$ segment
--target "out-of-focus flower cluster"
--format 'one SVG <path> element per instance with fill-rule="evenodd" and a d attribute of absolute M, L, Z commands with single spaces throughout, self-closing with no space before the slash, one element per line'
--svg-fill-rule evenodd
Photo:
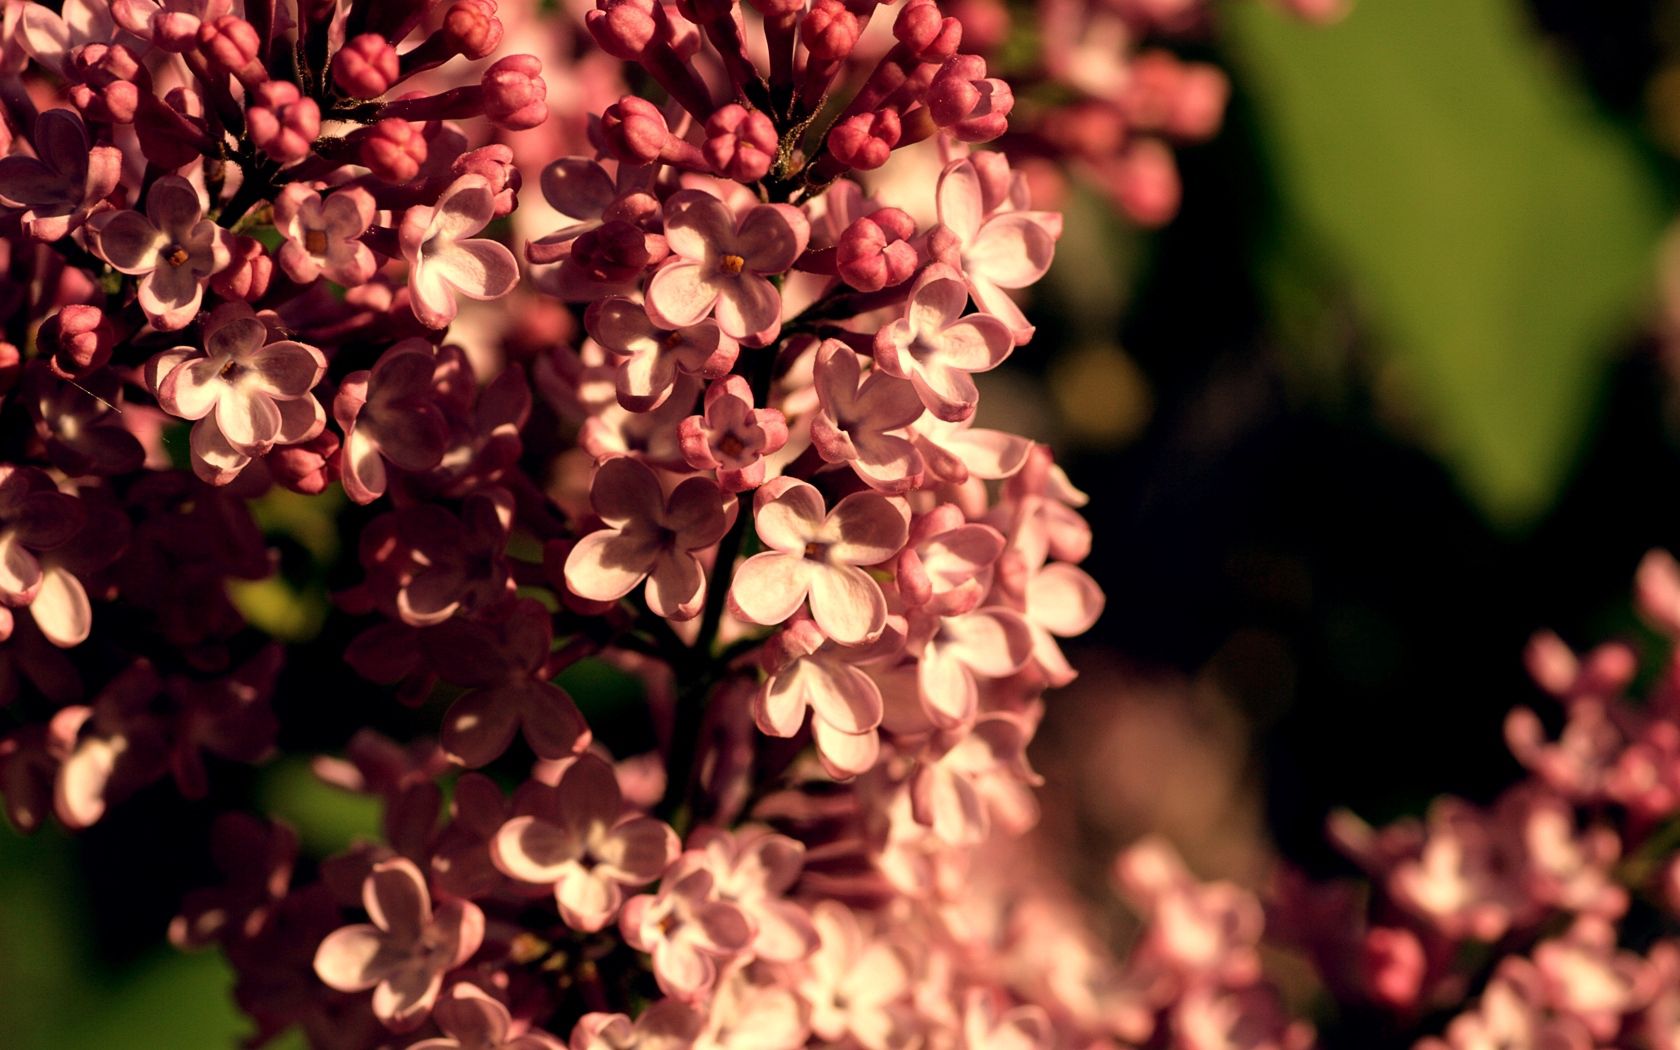
<path fill-rule="evenodd" d="M 1642 685 L 1636 650 L 1615 642 L 1579 655 L 1548 631 L 1535 636 L 1526 654 L 1530 675 L 1562 708 L 1561 719 L 1519 707 L 1506 718 L 1505 740 L 1528 775 L 1486 807 L 1443 795 L 1424 816 L 1376 830 L 1345 811 L 1331 819 L 1331 838 L 1369 874 L 1370 884 L 1311 885 L 1286 879 L 1273 930 L 1309 952 L 1332 994 L 1349 1009 L 1376 1011 L 1390 1031 L 1420 1033 L 1417 1050 L 1476 1050 L 1492 1046 L 1666 1050 L 1680 1045 L 1680 867 L 1674 840 L 1680 814 L 1680 656 L 1680 565 L 1660 550 L 1646 557 L 1637 575 L 1638 609 L 1665 642 L 1664 661 Z"/>

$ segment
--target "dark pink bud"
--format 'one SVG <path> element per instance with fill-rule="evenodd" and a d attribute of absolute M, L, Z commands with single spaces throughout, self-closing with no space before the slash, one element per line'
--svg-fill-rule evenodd
<path fill-rule="evenodd" d="M 428 156 L 427 143 L 420 128 L 400 118 L 386 118 L 371 126 L 361 144 L 359 152 L 361 161 L 377 178 L 390 183 L 405 183 L 415 178 Z"/>
<path fill-rule="evenodd" d="M 1007 117 L 1013 106 L 1013 92 L 1003 80 L 986 77 L 986 61 L 978 55 L 958 55 L 947 60 L 933 79 L 927 91 L 926 102 L 930 115 L 939 127 L 947 129 L 965 142 L 983 142 L 1001 135 L 1007 129 Z"/>
<path fill-rule="evenodd" d="M 496 5 L 490 0 L 458 0 L 447 10 L 442 28 L 445 41 L 453 51 L 470 59 L 482 59 L 495 51 L 503 37 L 503 26 L 496 14 Z"/>
<path fill-rule="evenodd" d="M 811 59 L 818 62 L 842 61 L 850 55 L 857 43 L 862 28 L 858 18 L 839 0 L 814 0 L 809 11 L 801 22 L 799 31 L 801 40 L 809 51 Z"/>
<path fill-rule="evenodd" d="M 648 235 L 632 224 L 614 220 L 578 237 L 573 243 L 570 259 L 594 280 L 609 283 L 628 281 L 636 277 L 649 265 L 651 257 L 647 244 Z"/>
<path fill-rule="evenodd" d="M 395 47 L 378 34 L 366 33 L 353 38 L 335 55 L 332 65 L 333 78 L 338 87 L 352 98 L 367 99 L 377 98 L 389 91 L 398 78 L 400 71 L 399 59 Z"/>
<path fill-rule="evenodd" d="M 757 110 L 749 110 L 737 104 L 730 104 L 719 109 L 708 119 L 705 128 L 707 137 L 702 147 L 703 156 L 719 175 L 738 181 L 753 183 L 767 174 L 777 151 L 778 142 L 774 125 L 767 115 Z"/>
<path fill-rule="evenodd" d="M 256 301 L 266 294 L 274 272 L 274 263 L 258 240 L 242 235 L 232 238 L 229 264 L 210 279 L 210 288 L 223 298 Z"/>
<path fill-rule="evenodd" d="M 900 11 L 893 28 L 894 36 L 921 62 L 940 62 L 954 55 L 962 40 L 962 25 L 957 19 L 944 16 L 935 0 L 915 0 Z"/>
<path fill-rule="evenodd" d="M 918 267 L 918 254 L 908 240 L 915 232 L 914 220 L 897 208 L 884 208 L 851 224 L 843 233 L 836 246 L 836 273 L 850 286 L 860 291 L 871 292 L 897 285 L 909 279 Z"/>
<path fill-rule="evenodd" d="M 857 114 L 837 123 L 829 133 L 826 146 L 832 156 L 847 167 L 859 170 L 872 170 L 884 164 L 899 141 L 902 133 L 899 115 L 894 109 L 884 109 L 877 112 Z"/>
<path fill-rule="evenodd" d="M 601 132 L 608 151 L 621 161 L 634 164 L 646 164 L 658 160 L 670 135 L 667 123 L 658 107 L 648 100 L 634 96 L 626 96 L 608 108 L 602 115 Z"/>
<path fill-rule="evenodd" d="M 198 32 L 202 24 L 199 16 L 183 11 L 175 11 L 163 8 L 150 18 L 151 41 L 157 48 L 174 53 L 183 53 L 198 47 Z"/>
<path fill-rule="evenodd" d="M 469 152 L 456 159 L 451 166 L 452 174 L 458 177 L 469 173 L 482 176 L 489 182 L 495 193 L 495 215 L 499 217 L 510 213 L 514 208 L 522 180 L 514 161 L 512 149 L 502 144 L 492 144 Z"/>
<path fill-rule="evenodd" d="M 658 28 L 653 12 L 653 4 L 658 0 L 597 0 L 597 9 L 586 13 L 586 26 L 602 50 L 622 61 L 633 61 L 639 58 L 654 41 Z"/>
<path fill-rule="evenodd" d="M 487 69 L 481 82 L 484 93 L 485 116 L 495 125 L 506 130 L 525 130 L 539 126 L 547 119 L 546 86 L 541 76 L 541 61 L 532 55 L 513 55 L 502 58 Z"/>
<path fill-rule="evenodd" d="M 79 90 L 72 90 L 72 101 L 90 120 L 126 124 L 135 122 L 142 94 L 151 94 L 151 79 L 148 71 L 140 65 L 133 53 L 123 45 L 89 44 L 73 51 L 65 67 L 66 76 L 78 83 Z"/>
<path fill-rule="evenodd" d="M 1182 190 L 1172 153 L 1162 142 L 1151 139 L 1139 139 L 1124 150 L 1110 178 L 1113 193 L 1123 209 L 1135 220 L 1147 226 L 1159 226 L 1170 220 L 1177 211 L 1180 203 Z"/>
<path fill-rule="evenodd" d="M 767 19 L 784 18 L 798 14 L 806 10 L 806 0 L 748 0 L 748 4 Z"/>
<path fill-rule="evenodd" d="M 312 99 L 303 97 L 296 85 L 285 81 L 268 81 L 255 89 L 247 109 L 247 126 L 252 142 L 278 163 L 287 164 L 301 160 L 309 155 L 320 128 L 320 114 L 318 104 Z"/>
<path fill-rule="evenodd" d="M 320 494 L 338 475 L 337 459 L 340 443 L 338 436 L 330 430 L 323 430 L 319 435 L 305 442 L 276 448 L 265 457 L 265 462 L 274 481 L 288 489 L 308 495 Z"/>
<path fill-rule="evenodd" d="M 262 38 L 248 21 L 233 15 L 225 15 L 213 20 L 202 23 L 198 31 L 198 43 L 212 70 L 235 76 L 243 81 L 249 78 L 259 81 L 265 78 L 258 61 Z"/>
<path fill-rule="evenodd" d="M 64 379 L 79 379 L 103 367 L 109 361 L 116 342 L 116 331 L 99 307 L 87 305 L 68 305 L 44 322 L 38 331 L 37 344 L 43 354 L 48 355 L 51 370 Z"/>

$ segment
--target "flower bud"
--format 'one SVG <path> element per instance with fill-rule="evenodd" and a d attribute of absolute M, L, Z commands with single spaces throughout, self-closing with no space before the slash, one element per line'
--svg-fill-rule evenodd
<path fill-rule="evenodd" d="M 957 19 L 944 16 L 935 0 L 914 0 L 900 10 L 893 27 L 894 36 L 921 62 L 942 62 L 955 54 L 962 40 L 962 25 Z"/>
<path fill-rule="evenodd" d="M 977 55 L 958 55 L 948 59 L 930 83 L 926 97 L 929 113 L 937 125 L 950 131 L 964 142 L 983 142 L 1001 135 L 1007 129 L 1007 117 L 1013 106 L 1013 93 L 1005 81 L 986 77 L 986 62 Z"/>
<path fill-rule="evenodd" d="M 490 0 L 456 0 L 447 11 L 442 28 L 445 42 L 457 53 L 473 60 L 485 58 L 496 50 L 503 38 L 503 26 L 496 14 L 496 5 Z"/>
<path fill-rule="evenodd" d="M 883 109 L 877 112 L 857 114 L 837 123 L 828 134 L 827 147 L 830 154 L 847 167 L 865 171 L 878 168 L 886 162 L 892 150 L 899 142 L 902 132 L 899 115 L 894 109 Z"/>
<path fill-rule="evenodd" d="M 302 97 L 297 86 L 285 81 L 269 81 L 256 88 L 247 109 L 247 126 L 252 142 L 279 164 L 288 164 L 301 160 L 309 155 L 320 128 L 320 112 L 316 101 Z"/>
<path fill-rule="evenodd" d="M 88 305 L 67 305 L 41 325 L 37 334 L 37 345 L 40 352 L 48 357 L 52 371 L 64 379 L 78 379 L 105 366 L 109 361 L 117 341 L 114 327 L 99 307 Z"/>
<path fill-rule="evenodd" d="M 398 78 L 400 71 L 399 59 L 395 47 L 378 34 L 366 33 L 352 38 L 335 55 L 332 64 L 332 73 L 335 83 L 348 96 L 358 99 L 370 99 L 379 97 L 389 91 Z"/>
<path fill-rule="evenodd" d="M 1160 141 L 1143 138 L 1131 144 L 1120 157 L 1112 178 L 1112 191 L 1120 206 L 1139 223 L 1149 226 L 1165 224 L 1177 212 L 1181 197 L 1181 185 L 1171 151 Z"/>
<path fill-rule="evenodd" d="M 261 298 L 266 294 L 274 272 L 274 263 L 260 242 L 251 237 L 240 235 L 231 239 L 229 264 L 210 279 L 210 288 L 225 299 L 236 299 L 253 302 Z"/>
<path fill-rule="evenodd" d="M 485 116 L 495 125 L 506 130 L 525 130 L 539 126 L 547 119 L 546 86 L 541 76 L 541 61 L 532 55 L 511 55 L 498 60 L 485 73 L 481 82 L 484 93 Z"/>
<path fill-rule="evenodd" d="M 386 118 L 371 126 L 361 143 L 359 151 L 360 160 L 378 179 L 395 184 L 407 182 L 415 178 L 428 156 L 427 142 L 420 128 L 400 118 Z"/>
<path fill-rule="evenodd" d="M 850 55 L 858 42 L 862 27 L 857 16 L 850 11 L 841 0 L 815 0 L 799 26 L 799 35 L 810 54 L 810 60 L 816 62 L 842 61 Z"/>
<path fill-rule="evenodd" d="M 871 292 L 900 284 L 913 276 L 919 261 L 918 254 L 908 240 L 915 234 L 914 221 L 904 212 L 895 208 L 883 208 L 869 216 L 858 219 L 843 232 L 836 246 L 836 273 L 850 286 L 860 291 Z"/>
<path fill-rule="evenodd" d="M 720 176 L 742 182 L 755 182 L 768 173 L 778 147 L 776 131 L 770 119 L 760 111 L 747 109 L 737 104 L 730 104 L 719 109 L 707 120 L 705 128 L 707 137 L 701 149 L 707 161 Z"/>
<path fill-rule="evenodd" d="M 659 159 L 670 134 L 668 125 L 658 107 L 648 100 L 634 96 L 626 96 L 608 108 L 602 114 L 601 131 L 607 150 L 623 163 L 647 164 Z"/>
<path fill-rule="evenodd" d="M 653 13 L 653 4 L 659 0 L 597 0 L 597 9 L 588 12 L 585 17 L 586 26 L 600 47 L 611 56 L 622 61 L 635 61 L 645 52 L 655 39 L 658 29 Z"/>
<path fill-rule="evenodd" d="M 93 43 L 74 50 L 65 66 L 66 76 L 85 90 L 72 93 L 72 99 L 88 118 L 95 121 L 127 124 L 135 121 L 142 93 L 151 94 L 151 76 L 126 46 Z"/>
<path fill-rule="evenodd" d="M 267 78 L 258 61 L 262 41 L 256 30 L 248 21 L 233 15 L 225 15 L 213 20 L 203 22 L 198 31 L 198 44 L 213 71 L 232 75 L 244 81 L 249 79 L 256 83 Z"/>
<path fill-rule="evenodd" d="M 502 144 L 492 144 L 469 152 L 457 158 L 451 166 L 452 174 L 458 177 L 469 173 L 482 176 L 489 182 L 495 194 L 495 217 L 508 215 L 514 209 L 522 178 L 514 162 L 512 149 Z"/>
<path fill-rule="evenodd" d="M 314 437 L 298 444 L 279 447 L 268 453 L 264 460 L 274 481 L 287 489 L 307 495 L 318 495 L 338 476 L 337 457 L 340 447 L 339 436 L 330 430 L 323 430 Z"/>

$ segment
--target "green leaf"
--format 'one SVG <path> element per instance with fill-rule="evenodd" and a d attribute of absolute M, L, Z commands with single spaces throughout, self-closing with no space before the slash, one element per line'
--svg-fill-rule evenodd
<path fill-rule="evenodd" d="M 1509 0 L 1363 0 L 1343 23 L 1325 29 L 1291 23 L 1260 4 L 1231 4 L 1227 38 L 1240 90 L 1249 94 L 1282 208 L 1276 253 L 1298 259 L 1328 253 L 1346 272 L 1358 309 L 1402 395 L 1393 400 L 1493 521 L 1508 528 L 1529 525 L 1554 499 L 1580 449 L 1604 380 L 1608 352 L 1631 325 L 1652 271 L 1654 248 L 1667 216 L 1656 176 L 1628 134 L 1597 113 Z"/>

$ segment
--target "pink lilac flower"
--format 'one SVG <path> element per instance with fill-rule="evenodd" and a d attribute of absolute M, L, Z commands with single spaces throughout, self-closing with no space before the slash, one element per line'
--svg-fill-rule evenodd
<path fill-rule="evenodd" d="M 585 315 L 585 326 L 592 337 L 614 356 L 618 404 L 633 412 L 648 411 L 661 405 L 675 386 L 679 373 L 714 378 L 727 375 L 735 362 L 739 350 L 735 340 L 723 334 L 715 321 L 708 319 L 674 330 L 665 330 L 654 324 L 641 304 L 621 297 L 609 297 L 592 303 Z"/>
<path fill-rule="evenodd" d="M 646 579 L 645 596 L 650 610 L 669 619 L 689 619 L 699 614 L 706 598 L 706 574 L 696 554 L 719 542 L 728 526 L 721 490 L 705 478 L 686 478 L 665 497 L 656 474 L 636 459 L 621 457 L 607 460 L 597 472 L 590 488 L 591 505 L 606 527 L 582 538 L 567 557 L 565 568 L 567 587 L 580 596 L 598 601 L 617 601 Z"/>
<path fill-rule="evenodd" d="M 897 655 L 903 638 L 884 631 L 880 641 L 864 649 L 839 645 L 830 640 L 808 616 L 795 615 L 763 650 L 767 679 L 755 695 L 753 715 L 760 730 L 774 737 L 791 738 L 799 732 L 810 709 L 812 734 L 821 761 L 833 776 L 845 778 L 866 772 L 875 766 L 880 752 L 879 727 L 886 711 L 880 688 L 862 664 Z"/>
<path fill-rule="evenodd" d="M 50 109 L 38 115 L 31 141 L 36 151 L 34 158 L 17 153 L 0 159 L 0 203 L 23 210 L 22 221 L 26 232 L 39 241 L 55 241 L 80 227 L 94 207 L 112 195 L 121 177 L 121 152 L 113 146 L 91 144 L 84 122 L 70 109 Z"/>
<path fill-rule="evenodd" d="M 755 935 L 750 921 L 738 905 L 718 899 L 712 874 L 701 866 L 680 867 L 681 857 L 672 869 L 676 876 L 663 879 L 656 893 L 637 896 L 626 902 L 619 922 L 627 943 L 636 950 L 649 953 L 659 986 L 666 994 L 684 1001 L 695 1001 L 709 992 L 717 980 L 720 963 L 746 950 Z"/>
<path fill-rule="evenodd" d="M 568 765 L 554 788 L 536 787 L 524 798 L 520 813 L 504 823 L 493 839 L 492 853 L 496 866 L 510 877 L 529 883 L 552 884 L 562 918 L 574 929 L 590 933 L 602 929 L 618 915 L 625 889 L 643 886 L 658 878 L 680 851 L 676 833 L 659 820 L 625 813 L 615 775 L 610 765 L 586 753 Z"/>
<path fill-rule="evenodd" d="M 923 473 L 923 459 L 904 431 L 923 415 L 923 403 L 914 384 L 879 368 L 863 376 L 860 357 L 840 342 L 830 339 L 819 348 L 812 377 L 822 410 L 811 419 L 811 441 L 826 462 L 848 464 L 868 485 L 885 492 L 900 493 L 920 486 Z"/>
<path fill-rule="evenodd" d="M 805 849 L 802 843 L 764 828 L 746 827 L 733 832 L 708 828 L 691 837 L 690 846 L 666 876 L 677 878 L 691 868 L 702 868 L 711 873 L 717 899 L 740 906 L 754 932 L 749 948 L 758 959 L 781 963 L 797 962 L 810 954 L 818 945 L 818 936 L 804 907 L 785 898 L 802 871 Z"/>
<path fill-rule="evenodd" d="M 893 945 L 867 931 L 858 916 L 837 900 L 821 900 L 812 908 L 812 920 L 820 938 L 820 947 L 804 962 L 797 990 L 811 1009 L 810 1022 L 813 1034 L 831 1044 L 851 1040 L 866 1050 L 888 1050 L 907 1041 L 913 1015 L 909 1000 L 913 980 L 908 961 Z"/>
<path fill-rule="evenodd" d="M 678 431 L 685 458 L 693 469 L 716 471 L 717 483 L 727 492 L 737 493 L 755 488 L 763 483 L 767 467 L 764 457 L 774 454 L 788 442 L 787 420 L 778 409 L 756 408 L 750 386 L 743 376 L 732 375 L 710 384 L 704 398 L 702 415 L 686 417 L 679 426 Z"/>
<path fill-rule="evenodd" d="M 207 482 L 226 485 L 253 459 L 278 445 L 294 444 L 312 439 L 325 425 L 324 410 L 311 392 L 327 370 L 325 357 L 318 349 L 292 340 L 269 341 L 269 326 L 244 303 L 235 301 L 218 306 L 204 322 L 202 349 L 182 346 L 158 355 L 147 366 L 147 378 L 162 407 L 172 415 L 196 421 L 190 436 L 194 470 Z"/>
<path fill-rule="evenodd" d="M 402 256 L 409 265 L 410 301 L 416 317 L 430 328 L 446 328 L 458 312 L 457 294 L 476 300 L 494 300 L 510 293 L 518 279 L 518 267 L 511 251 L 496 241 L 471 236 L 482 231 L 494 216 L 495 190 L 483 175 L 466 174 L 446 187 L 435 206 L 415 206 L 405 213 L 399 233 Z"/>
<path fill-rule="evenodd" d="M 445 712 L 441 740 L 450 757 L 471 769 L 486 765 L 506 750 L 519 732 L 539 758 L 564 759 L 590 745 L 590 729 L 568 694 L 543 674 L 552 646 L 552 624 L 543 607 L 528 599 L 519 599 L 477 620 L 453 619 L 430 630 L 428 657 L 443 680 L 468 688 Z"/>
<path fill-rule="evenodd" d="M 652 1003 L 632 1021 L 627 1015 L 600 1012 L 588 1013 L 581 1017 L 572 1031 L 567 1050 L 688 1050 L 698 1035 L 703 1017 L 687 1006 L 670 998 Z"/>
<path fill-rule="evenodd" d="M 198 314 L 207 280 L 230 262 L 229 234 L 206 217 L 198 191 L 185 179 L 171 174 L 157 180 L 148 194 L 145 215 L 132 211 L 117 211 L 101 216 L 97 226 L 97 251 L 122 274 L 138 277 L 138 300 L 148 320 L 161 331 L 183 328 Z"/>
<path fill-rule="evenodd" d="M 360 187 L 347 187 L 325 196 L 304 183 L 291 183 L 274 200 L 275 227 L 286 239 L 278 253 L 279 264 L 289 277 L 304 285 L 323 275 L 340 285 L 357 286 L 369 280 L 378 268 L 372 250 L 359 238 L 375 222 L 377 206 L 372 196 Z"/>
<path fill-rule="evenodd" d="M 369 503 L 385 493 L 391 475 L 387 463 L 401 471 L 422 472 L 436 466 L 445 454 L 449 425 L 430 395 L 437 361 L 433 346 L 421 338 L 398 342 L 382 354 L 373 369 L 354 372 L 344 377 L 333 403 L 333 415 L 343 433 L 342 478 L 346 492 L 356 503 Z"/>
<path fill-rule="evenodd" d="M 737 221 L 730 208 L 715 196 L 696 190 L 681 190 L 665 204 L 665 235 L 673 256 L 647 283 L 648 314 L 666 328 L 686 328 L 714 315 L 723 334 L 757 347 L 773 340 L 780 330 L 781 296 L 768 278 L 788 270 L 806 247 L 810 232 L 808 220 L 797 209 L 781 204 L 755 206 Z"/>
<path fill-rule="evenodd" d="M 472 902 L 446 899 L 434 906 L 423 875 L 410 860 L 398 857 L 375 864 L 362 886 L 362 903 L 372 922 L 339 928 L 320 943 L 313 965 L 321 980 L 338 991 L 355 993 L 373 989 L 373 1011 L 391 1031 L 409 1031 L 422 1024 L 435 1005 L 446 973 L 466 962 L 482 945 L 485 927 L 484 913 Z"/>
<path fill-rule="evenodd" d="M 562 1050 L 562 1044 L 548 1033 L 531 1030 L 524 1022 L 515 1022 L 505 1005 L 478 987 L 464 982 L 453 986 L 434 1008 L 432 1017 L 445 1036 L 425 1039 L 410 1045 L 409 1050 Z"/>
<path fill-rule="evenodd" d="M 919 612 L 910 618 L 906 649 L 918 655 L 917 671 L 919 691 L 925 713 L 936 725 L 947 728 L 968 723 L 978 709 L 981 681 L 1008 677 L 1021 669 L 1032 655 L 1032 632 L 1020 615 L 1004 607 L 989 606 L 950 616 Z"/>
<path fill-rule="evenodd" d="M 938 264 L 927 267 L 913 286 L 904 316 L 881 329 L 875 337 L 875 362 L 886 374 L 909 380 L 928 411 L 943 420 L 957 422 L 972 416 L 980 395 L 969 374 L 990 370 L 1002 362 L 1012 350 L 1011 336 L 1004 323 L 986 314 L 963 314 L 970 291 L 956 271 Z"/>
<path fill-rule="evenodd" d="M 853 493 L 828 512 L 821 494 L 810 484 L 794 478 L 778 478 L 761 487 L 754 496 L 754 528 L 767 548 L 736 568 L 729 601 L 738 614 L 754 623 L 773 625 L 784 622 L 809 600 L 812 617 L 825 634 L 842 644 L 859 644 L 878 636 L 886 623 L 887 602 L 879 584 L 862 568 L 886 562 L 901 549 L 909 532 L 904 512 L 887 498 L 871 492 Z"/>
<path fill-rule="evenodd" d="M 937 189 L 938 214 L 941 227 L 932 247 L 934 257 L 954 267 L 981 309 L 1005 325 L 1017 346 L 1030 339 L 1033 329 L 1006 290 L 1023 288 L 1038 281 L 1048 270 L 1060 230 L 1060 217 L 1048 213 L 1000 208 L 1004 201 L 987 199 L 984 182 L 974 160 L 965 158 L 952 162 L 941 174 Z"/>

